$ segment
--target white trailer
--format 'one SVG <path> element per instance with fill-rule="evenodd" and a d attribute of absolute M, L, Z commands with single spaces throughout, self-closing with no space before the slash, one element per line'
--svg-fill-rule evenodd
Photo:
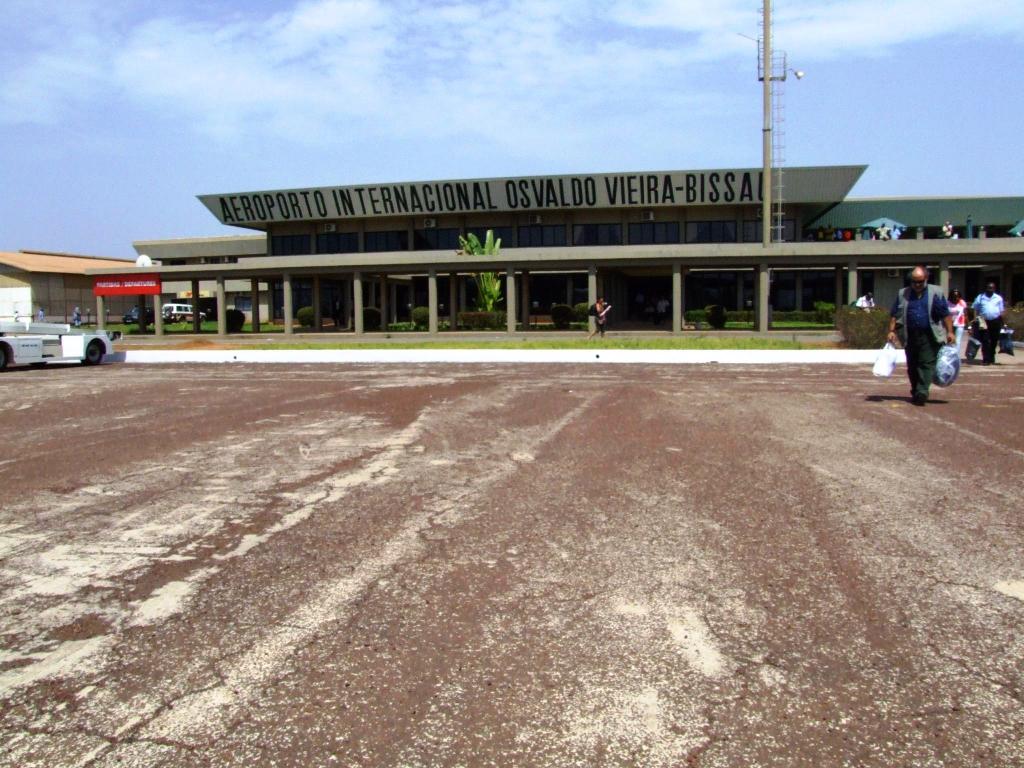
<path fill-rule="evenodd" d="M 84 332 L 72 329 L 68 324 L 15 321 L 0 321 L 0 371 L 11 365 L 43 365 L 49 363 L 80 363 L 92 366 L 101 363 L 105 355 L 113 352 L 113 341 L 120 336 L 119 332 L 112 336 L 105 331 Z"/>

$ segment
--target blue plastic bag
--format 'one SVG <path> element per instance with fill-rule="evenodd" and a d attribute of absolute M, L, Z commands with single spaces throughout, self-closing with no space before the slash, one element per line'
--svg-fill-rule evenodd
<path fill-rule="evenodd" d="M 947 387 L 954 383 L 960 371 L 960 360 L 958 348 L 955 344 L 944 344 L 938 353 L 933 382 L 936 386 Z"/>

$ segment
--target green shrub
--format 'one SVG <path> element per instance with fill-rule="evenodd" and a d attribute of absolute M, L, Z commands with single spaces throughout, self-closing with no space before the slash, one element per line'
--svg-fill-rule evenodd
<path fill-rule="evenodd" d="M 1024 341 L 1024 303 L 1019 302 L 1011 309 L 1004 311 L 1004 326 L 1014 329 L 1014 341 Z"/>
<path fill-rule="evenodd" d="M 551 306 L 550 313 L 553 325 L 558 329 L 563 330 L 569 328 L 575 317 L 574 308 L 564 304 L 555 304 Z"/>
<path fill-rule="evenodd" d="M 818 301 L 814 303 L 814 310 L 816 314 L 816 322 L 823 324 L 832 324 L 835 322 L 836 304 L 829 302 Z"/>
<path fill-rule="evenodd" d="M 417 329 L 424 329 L 429 327 L 430 311 L 428 307 L 419 306 L 413 308 L 411 314 L 411 320 Z"/>
<path fill-rule="evenodd" d="M 389 323 L 386 329 L 387 331 L 402 332 L 408 332 L 417 330 L 416 324 L 412 322 L 397 322 L 395 323 Z"/>
<path fill-rule="evenodd" d="M 708 323 L 712 328 L 720 330 L 725 328 L 727 320 L 726 312 L 721 305 L 713 304 L 705 307 L 705 311 Z"/>
<path fill-rule="evenodd" d="M 584 323 L 584 324 L 588 323 L 589 315 L 589 304 L 585 302 L 575 304 L 572 308 L 573 312 L 573 322 Z"/>
<path fill-rule="evenodd" d="M 742 323 L 752 324 L 754 321 L 754 312 L 751 310 L 741 310 L 739 311 L 727 311 L 726 316 L 727 322 Z"/>
<path fill-rule="evenodd" d="M 857 349 L 873 349 L 880 348 L 885 344 L 888 333 L 890 314 L 888 310 L 881 308 L 876 308 L 866 311 L 860 308 L 846 307 L 840 307 L 835 312 L 835 321 L 838 332 L 845 346 Z"/>
<path fill-rule="evenodd" d="M 690 324 L 703 323 L 707 323 L 707 314 L 705 310 L 701 309 L 696 309 L 694 310 L 688 310 L 684 312 L 684 318 L 686 322 Z"/>
<path fill-rule="evenodd" d="M 376 307 L 363 307 L 363 323 L 364 331 L 377 331 L 381 330 L 382 322 L 382 317 L 380 309 Z"/>
<path fill-rule="evenodd" d="M 458 326 L 471 330 L 505 330 L 507 321 L 507 313 L 503 311 L 484 312 L 473 311 L 463 312 L 458 314 Z"/>
<path fill-rule="evenodd" d="M 315 317 L 314 309 L 310 306 L 305 306 L 300 308 L 295 312 L 295 317 L 301 327 L 306 328 L 313 328 Z"/>
<path fill-rule="evenodd" d="M 226 329 L 227 333 L 238 333 L 242 331 L 245 321 L 245 313 L 235 308 L 226 309 Z"/>
<path fill-rule="evenodd" d="M 772 317 L 773 321 L 799 322 L 810 324 L 815 324 L 820 322 L 819 317 L 819 313 L 815 311 L 799 310 L 791 311 L 774 311 Z M 833 324 L 831 318 L 826 324 Z"/>

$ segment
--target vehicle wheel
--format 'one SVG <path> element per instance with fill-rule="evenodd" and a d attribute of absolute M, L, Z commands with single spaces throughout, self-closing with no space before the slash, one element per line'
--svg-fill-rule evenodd
<path fill-rule="evenodd" d="M 100 363 L 104 356 L 104 348 L 102 343 L 97 340 L 93 340 L 88 346 L 86 350 L 85 357 L 83 361 L 84 365 L 96 365 Z"/>
<path fill-rule="evenodd" d="M 6 347 L 0 343 L 0 371 L 6 369 L 8 360 Z"/>

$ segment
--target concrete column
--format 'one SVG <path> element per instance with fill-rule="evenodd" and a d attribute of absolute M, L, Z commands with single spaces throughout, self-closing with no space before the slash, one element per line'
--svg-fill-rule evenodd
<path fill-rule="evenodd" d="M 680 262 L 672 262 L 672 296 L 671 301 L 672 323 L 672 331 L 675 335 L 681 333 L 683 325 L 683 272 Z"/>
<path fill-rule="evenodd" d="M 596 303 L 598 290 L 597 281 L 597 267 L 595 263 L 588 266 L 588 306 L 592 306 Z M 596 331 L 596 322 L 594 317 L 588 315 L 588 329 L 591 334 Z"/>
<path fill-rule="evenodd" d="M 101 330 L 105 328 L 106 323 L 105 308 L 105 296 L 96 296 L 97 328 Z"/>
<path fill-rule="evenodd" d="M 531 303 L 529 285 L 529 272 L 524 269 L 521 273 L 521 286 L 520 290 L 521 296 L 521 321 L 525 332 L 529 330 L 531 311 Z"/>
<path fill-rule="evenodd" d="M 227 318 L 226 295 L 224 291 L 224 274 L 217 274 L 217 281 L 216 291 L 217 303 L 217 336 L 227 336 Z M 193 304 L 193 312 L 199 312 L 199 307 Z"/>
<path fill-rule="evenodd" d="M 251 298 L 251 329 L 254 334 L 260 332 L 260 307 L 259 278 L 251 278 L 251 288 L 250 292 Z"/>
<path fill-rule="evenodd" d="M 843 297 L 844 272 L 843 267 L 835 267 L 835 304 L 837 308 L 843 305 L 844 302 Z"/>
<path fill-rule="evenodd" d="M 293 317 L 294 319 L 292 285 L 290 273 L 283 273 L 282 278 L 283 302 L 284 326 L 284 333 L 290 336 L 293 332 Z"/>
<path fill-rule="evenodd" d="M 449 328 L 453 331 L 457 330 L 458 300 L 459 302 L 459 275 L 455 272 L 451 272 L 449 276 Z"/>
<path fill-rule="evenodd" d="M 199 280 L 191 280 L 191 304 L 193 308 L 193 333 L 197 334 L 201 332 L 201 323 L 199 310 L 200 284 Z"/>
<path fill-rule="evenodd" d="M 987 230 L 985 225 L 980 225 L 977 229 L 979 239 L 987 239 Z"/>
<path fill-rule="evenodd" d="M 363 312 L 363 289 L 361 272 L 354 272 L 352 280 L 352 295 L 353 321 L 354 331 L 356 335 L 361 335 L 364 333 Z"/>
<path fill-rule="evenodd" d="M 432 269 L 428 271 L 428 302 L 429 318 L 428 329 L 430 334 L 434 335 L 438 333 L 438 296 L 437 275 L 435 270 Z"/>
<path fill-rule="evenodd" d="M 382 274 L 380 280 L 380 305 L 381 331 L 386 331 L 387 329 L 389 310 L 389 297 L 388 293 L 389 287 L 387 276 Z"/>
<path fill-rule="evenodd" d="M 847 290 L 848 302 L 853 302 L 860 296 L 858 282 L 858 277 L 857 262 L 851 260 L 847 266 Z"/>
<path fill-rule="evenodd" d="M 511 334 L 515 333 L 516 327 L 516 300 L 517 296 L 516 287 L 516 280 L 514 267 L 508 266 L 506 269 L 506 297 L 507 319 L 507 332 Z"/>
<path fill-rule="evenodd" d="M 924 239 L 924 231 L 923 227 L 916 227 L 915 235 L 915 239 L 919 240 Z"/>
<path fill-rule="evenodd" d="M 939 285 L 944 294 L 948 295 L 950 288 L 950 268 L 948 260 L 941 260 L 939 267 Z"/>
<path fill-rule="evenodd" d="M 803 311 L 803 272 L 799 270 L 795 272 L 795 311 Z"/>
<path fill-rule="evenodd" d="M 391 316 L 389 322 L 398 322 L 398 284 L 394 282 L 389 283 L 390 299 L 389 303 Z"/>
<path fill-rule="evenodd" d="M 461 280 L 459 286 L 459 305 L 463 310 L 467 309 L 468 304 L 467 299 L 467 280 Z"/>
<path fill-rule="evenodd" d="M 770 273 L 768 265 L 764 263 L 759 263 L 756 269 L 756 298 L 755 303 L 756 307 L 755 330 L 761 332 L 770 330 L 769 311 L 770 289 Z"/>
<path fill-rule="evenodd" d="M 156 336 L 164 336 L 164 329 L 162 313 L 162 297 L 160 293 L 154 296 L 154 331 Z"/>
<path fill-rule="evenodd" d="M 319 274 L 312 277 L 312 306 L 314 313 L 314 319 L 313 330 L 316 332 L 323 332 L 323 317 L 320 290 L 321 292 L 321 282 Z"/>

